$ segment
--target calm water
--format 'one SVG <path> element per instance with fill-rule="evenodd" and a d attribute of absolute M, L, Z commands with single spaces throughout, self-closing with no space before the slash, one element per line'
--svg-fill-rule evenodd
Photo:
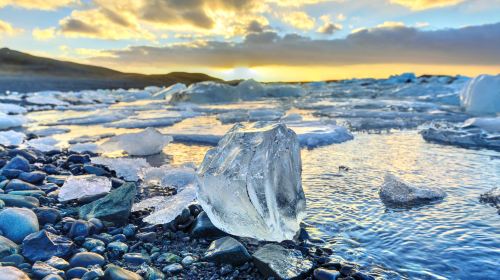
<path fill-rule="evenodd" d="M 335 255 L 347 261 L 358 263 L 368 270 L 386 279 L 500 279 L 500 216 L 493 207 L 479 203 L 479 195 L 500 184 L 500 153 L 486 150 L 471 150 L 426 143 L 414 129 L 409 131 L 378 134 L 356 133 L 353 141 L 302 151 L 303 167 L 303 184 L 307 198 L 309 232 L 315 238 L 320 238 L 335 251 Z M 386 172 L 391 172 L 412 183 L 443 188 L 448 193 L 444 201 L 417 208 L 407 209 L 387 209 L 378 197 L 378 189 Z M 156 156 L 153 161 L 161 163 L 166 161 L 176 164 L 188 162 L 200 163 L 205 153 L 210 147 L 197 145 L 171 144 L 164 149 L 165 156 Z M 186 120 L 172 127 L 159 129 L 166 133 L 178 129 L 196 131 L 197 127 L 222 133 L 232 125 L 222 126 L 212 117 L 199 117 Z M 93 135 L 106 132 L 125 133 L 139 130 L 113 129 L 95 126 L 64 126 L 72 129 L 71 133 L 53 136 L 60 140 L 67 140 L 83 135 Z M 38 122 L 32 125 L 60 119 L 63 114 L 51 111 L 30 114 Z M 341 165 L 349 167 L 349 171 L 338 171 Z M 72 112 L 65 112 L 64 117 L 70 116 Z M 74 112 L 74 116 L 81 116 L 81 112 Z"/>

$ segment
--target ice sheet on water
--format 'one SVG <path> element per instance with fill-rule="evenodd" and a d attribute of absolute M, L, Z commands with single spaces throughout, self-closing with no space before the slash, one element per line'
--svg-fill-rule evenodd
<path fill-rule="evenodd" d="M 85 152 L 100 153 L 101 153 L 101 151 L 98 144 L 92 143 L 78 143 L 71 145 L 68 149 L 69 151 L 81 153 Z"/>
<path fill-rule="evenodd" d="M 478 147 L 487 148 L 498 150 L 500 149 L 500 133 L 497 126 L 497 120 L 492 118 L 487 118 L 486 120 L 476 119 L 467 120 L 464 124 L 454 124 L 439 122 L 435 122 L 422 129 L 421 134 L 423 138 L 427 141 L 470 148 Z"/>
<path fill-rule="evenodd" d="M 0 145 L 9 146 L 13 145 L 16 146 L 21 145 L 26 137 L 27 136 L 23 133 L 11 130 L 7 131 L 0 131 Z"/>
<path fill-rule="evenodd" d="M 4 113 L 0 112 L 0 130 L 19 127 L 23 126 L 27 121 L 27 120 L 24 116 L 18 115 L 8 115 Z"/>
<path fill-rule="evenodd" d="M 150 208 L 154 208 L 154 212 L 144 218 L 144 221 L 153 224 L 163 224 L 171 222 L 175 218 L 191 203 L 196 199 L 196 192 L 197 176 L 194 168 L 188 166 L 176 167 L 166 165 L 156 168 L 146 168 L 141 171 L 141 177 L 143 180 L 142 187 L 147 187 L 153 185 L 164 187 L 172 187 L 177 189 L 177 194 L 172 196 L 157 196 L 140 201 L 133 206 L 132 211 L 138 211 Z"/>
<path fill-rule="evenodd" d="M 157 154 L 161 152 L 164 146 L 165 146 L 172 141 L 172 137 L 161 133 L 153 128 L 149 128 L 137 133 L 131 133 L 115 136 L 109 139 L 101 145 L 101 149 L 106 152 L 125 151 L 128 155 L 137 156 L 143 156 Z"/>
<path fill-rule="evenodd" d="M 301 163 L 299 142 L 295 133 L 283 124 L 272 124 L 256 123 L 247 125 L 237 124 L 226 134 L 217 147 L 212 149 L 207 153 L 199 170 L 198 200 L 214 225 L 226 232 L 234 235 L 255 238 L 260 240 L 277 241 L 292 239 L 299 229 L 299 225 L 305 214 L 305 198 L 301 183 Z"/>
<path fill-rule="evenodd" d="M 38 95 L 31 96 L 26 98 L 26 102 L 30 104 L 37 105 L 47 105 L 62 106 L 66 106 L 71 105 L 67 102 L 63 101 L 55 97 L 48 94 L 42 94 L 42 92 L 39 93 L 36 94 Z"/>
<path fill-rule="evenodd" d="M 59 146 L 60 142 L 52 137 L 48 136 L 49 137 L 44 137 L 32 139 L 25 142 L 25 145 L 34 149 L 37 150 L 44 152 L 55 151 L 61 151 L 61 147 Z"/>
<path fill-rule="evenodd" d="M 121 128 L 137 128 L 158 127 L 162 127 L 171 126 L 178 122 L 182 121 L 182 118 L 174 117 L 158 117 L 160 118 L 138 119 L 127 119 L 103 125 L 106 127 Z"/>
<path fill-rule="evenodd" d="M 315 147 L 333 144 L 336 143 L 340 143 L 354 139 L 353 135 L 346 128 L 341 126 L 337 126 L 335 123 L 331 123 L 319 121 L 305 121 L 301 122 L 288 122 L 286 125 L 296 133 L 301 147 L 313 148 Z"/>
<path fill-rule="evenodd" d="M 391 174 L 387 174 L 384 179 L 384 182 L 380 188 L 379 193 L 380 197 L 384 203 L 391 205 L 412 206 L 410 205 L 426 203 L 444 198 L 446 195 L 443 190 L 436 188 L 433 189 L 425 187 L 411 185 L 403 181 Z"/>
<path fill-rule="evenodd" d="M 217 119 L 223 124 L 234 123 L 238 122 L 259 121 L 275 121 L 280 119 L 284 114 L 283 110 L 275 109 L 256 109 L 252 110 L 237 110 L 231 111 L 217 115 Z"/>
<path fill-rule="evenodd" d="M 24 107 L 14 104 L 4 103 L 0 103 L 0 111 L 1 113 L 10 114 L 23 114 L 27 113 L 27 111 Z"/>
<path fill-rule="evenodd" d="M 55 125 L 90 125 L 97 124 L 108 123 L 124 119 L 128 117 L 133 112 L 116 111 L 112 112 L 104 111 L 99 111 L 96 113 L 81 117 L 70 118 L 62 119 L 55 123 Z"/>
<path fill-rule="evenodd" d="M 71 144 L 80 143 L 95 142 L 102 139 L 107 138 L 114 136 L 115 136 L 115 133 L 101 133 L 103 134 L 91 135 L 85 135 L 69 140 L 68 143 Z"/>
<path fill-rule="evenodd" d="M 462 92 L 460 97 L 461 103 L 467 112 L 480 115 L 483 114 L 493 114 L 500 113 L 500 75 L 495 76 L 487 75 L 480 75 L 469 82 Z"/>
<path fill-rule="evenodd" d="M 58 195 L 59 201 L 67 201 L 84 197 L 97 195 L 107 193 L 111 190 L 112 184 L 109 178 L 101 176 L 91 175 L 83 175 L 79 176 L 71 176 L 67 178 L 63 185 L 60 189 Z"/>
<path fill-rule="evenodd" d="M 137 181 L 140 179 L 139 175 L 140 169 L 151 167 L 149 163 L 143 158 L 112 158 L 98 157 L 94 157 L 90 159 L 92 163 L 106 166 L 110 169 L 115 171 L 117 176 L 122 178 L 127 181 Z"/>
<path fill-rule="evenodd" d="M 42 128 L 35 130 L 30 130 L 29 133 L 31 133 L 37 136 L 42 137 L 50 136 L 58 134 L 62 134 L 70 132 L 71 130 L 67 128 L 48 127 L 46 128 Z"/>

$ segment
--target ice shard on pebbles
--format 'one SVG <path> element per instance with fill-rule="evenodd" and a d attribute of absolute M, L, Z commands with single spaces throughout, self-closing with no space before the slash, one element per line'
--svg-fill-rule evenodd
<path fill-rule="evenodd" d="M 143 168 L 147 168 L 151 167 L 144 158 L 111 158 L 99 157 L 95 157 L 90 160 L 94 164 L 104 165 L 110 169 L 115 171 L 117 176 L 122 178 L 127 181 L 139 181 L 139 173 Z"/>
<path fill-rule="evenodd" d="M 102 144 L 101 149 L 104 151 L 108 152 L 125 151 L 128 155 L 135 156 L 146 156 L 160 153 L 167 144 L 172 141 L 172 137 L 163 134 L 153 128 L 148 128 L 140 132 L 136 133 L 123 134 L 111 138 Z"/>
<path fill-rule="evenodd" d="M 237 124 L 222 138 L 217 147 L 208 151 L 199 170 L 199 184 L 197 196 L 200 203 L 215 226 L 224 231 L 234 235 L 270 241 L 280 241 L 292 239 L 299 229 L 299 225 L 305 214 L 306 202 L 301 182 L 301 162 L 299 142 L 295 133 L 284 124 L 267 124 L 259 122 L 247 125 Z"/>
<path fill-rule="evenodd" d="M 60 201 L 67 201 L 84 197 L 97 195 L 107 193 L 111 190 L 112 184 L 109 178 L 101 176 L 89 175 L 83 175 L 81 176 L 71 176 L 67 178 L 65 182 L 59 191 L 59 195 L 58 196 Z"/>

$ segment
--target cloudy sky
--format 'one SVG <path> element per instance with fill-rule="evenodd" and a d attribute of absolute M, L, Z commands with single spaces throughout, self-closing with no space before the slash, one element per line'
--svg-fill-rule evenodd
<path fill-rule="evenodd" d="M 0 45 L 34 54 L 109 67 L 123 71 L 147 73 L 166 73 L 172 71 L 203 72 L 226 79 L 253 78 L 264 81 L 280 80 L 284 81 L 336 79 L 356 77 L 384 77 L 392 74 L 410 71 L 420 74 L 463 74 L 472 76 L 481 73 L 500 73 L 500 0 L 119 0 L 0 0 Z"/>

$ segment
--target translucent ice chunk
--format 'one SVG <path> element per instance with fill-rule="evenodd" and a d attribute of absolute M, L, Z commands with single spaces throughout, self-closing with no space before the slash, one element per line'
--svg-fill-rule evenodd
<path fill-rule="evenodd" d="M 58 147 L 59 141 L 51 137 L 40 137 L 42 138 L 37 138 L 30 140 L 26 142 L 26 145 L 32 148 L 43 152 L 54 151 L 54 150 L 59 151 L 62 149 L 59 145 Z"/>
<path fill-rule="evenodd" d="M 494 114 L 500 112 L 500 75 L 495 76 L 487 75 L 480 75 L 469 82 L 462 92 L 460 97 L 462 106 L 464 107 L 467 112 L 475 114 Z"/>
<path fill-rule="evenodd" d="M 23 114 L 27 112 L 27 110 L 21 106 L 14 104 L 4 103 L 0 103 L 0 112 L 7 114 Z"/>
<path fill-rule="evenodd" d="M 111 138 L 102 144 L 101 149 L 107 152 L 124 151 L 128 154 L 134 156 L 143 156 L 157 154 L 161 152 L 164 146 L 173 140 L 171 136 L 164 135 L 153 128 L 148 128 L 140 132 L 136 133 L 123 134 Z"/>
<path fill-rule="evenodd" d="M 97 164 L 103 165 L 116 172 L 117 176 L 122 178 L 128 181 L 139 181 L 139 173 L 141 169 L 151 167 L 144 158 L 111 158 L 99 157 L 95 157 L 90 159 L 92 163 Z"/>
<path fill-rule="evenodd" d="M 8 115 L 4 113 L 0 112 L 0 130 L 12 128 L 19 127 L 23 126 L 27 121 L 25 117 L 24 116 L 12 115 Z"/>
<path fill-rule="evenodd" d="M 178 191 L 182 189 L 186 186 L 196 181 L 196 174 L 194 168 L 188 167 L 173 167 L 169 165 L 162 165 L 164 166 L 157 167 L 145 168 L 140 171 L 139 176 L 143 181 L 143 186 L 154 185 L 164 187 L 170 187 L 177 188 Z"/>
<path fill-rule="evenodd" d="M 239 236 L 250 237 L 261 240 L 278 241 L 292 239 L 299 229 L 299 225 L 305 214 L 306 201 L 301 183 L 301 163 L 299 142 L 295 133 L 283 124 L 272 124 L 256 123 L 248 125 L 237 124 L 223 137 L 218 146 L 207 153 L 199 171 L 199 177 L 198 200 L 214 225 L 225 232 Z"/>
<path fill-rule="evenodd" d="M 111 190 L 112 184 L 110 180 L 107 177 L 91 175 L 83 175 L 81 176 L 72 176 L 68 177 L 62 187 L 60 188 L 58 197 L 60 201 L 67 201 L 87 196 L 99 195 L 100 194 L 107 193 Z"/>

